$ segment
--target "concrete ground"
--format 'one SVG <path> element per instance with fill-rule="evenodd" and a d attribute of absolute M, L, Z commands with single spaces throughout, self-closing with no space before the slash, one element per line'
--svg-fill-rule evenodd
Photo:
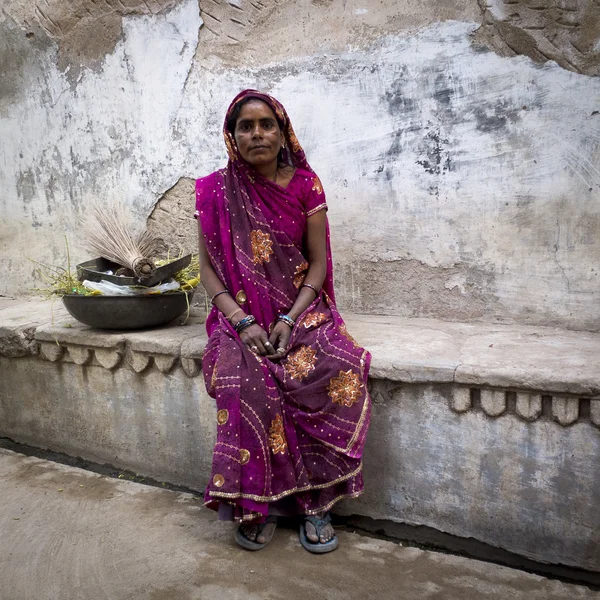
<path fill-rule="evenodd" d="M 192 495 L 120 480 L 0 449 L 0 600 L 122 600 L 129 599 L 168 600 L 291 600 L 318 597 L 330 600 L 366 599 L 425 600 L 474 600 L 489 599 L 566 600 L 600 598 L 600 593 L 494 564 L 419 549 L 339 531 L 340 549 L 326 556 L 310 555 L 299 544 L 296 531 L 280 528 L 271 544 L 264 551 L 253 553 L 238 548 L 232 539 L 234 524 L 222 523 Z"/>

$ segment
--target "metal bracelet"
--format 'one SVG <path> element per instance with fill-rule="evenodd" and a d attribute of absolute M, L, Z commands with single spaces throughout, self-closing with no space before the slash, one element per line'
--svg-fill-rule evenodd
<path fill-rule="evenodd" d="M 241 308 L 237 308 L 237 309 L 233 311 L 230 315 L 226 316 L 227 322 L 228 320 L 231 324 L 231 319 L 238 313 L 243 311 L 243 309 Z"/>
<path fill-rule="evenodd" d="M 256 323 L 256 318 L 252 315 L 248 315 L 239 321 L 234 327 L 234 329 L 238 334 L 244 329 L 255 323 Z"/>
<path fill-rule="evenodd" d="M 229 291 L 226 287 L 224 290 L 218 292 L 214 295 L 211 298 L 211 303 L 214 304 L 214 300 L 220 295 L 225 293 L 229 293 Z"/>
<path fill-rule="evenodd" d="M 319 297 L 320 293 L 320 292 L 316 287 L 312 285 L 307 283 L 304 283 L 300 286 L 309 288 L 313 291 L 315 292 L 316 297 Z"/>
<path fill-rule="evenodd" d="M 281 321 L 285 323 L 291 328 L 295 327 L 295 322 L 292 318 L 287 315 L 280 314 L 277 318 L 278 323 L 279 322 Z"/>

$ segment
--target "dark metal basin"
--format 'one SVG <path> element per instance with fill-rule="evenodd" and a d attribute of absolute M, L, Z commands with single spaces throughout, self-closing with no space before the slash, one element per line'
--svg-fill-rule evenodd
<path fill-rule="evenodd" d="M 64 304 L 69 313 L 77 320 L 92 327 L 100 329 L 115 329 L 128 330 L 154 327 L 168 323 L 182 314 L 187 310 L 186 292 L 176 292 L 167 294 L 140 296 L 93 296 L 67 295 L 63 297 Z M 190 304 L 195 290 L 190 290 L 187 294 Z"/>

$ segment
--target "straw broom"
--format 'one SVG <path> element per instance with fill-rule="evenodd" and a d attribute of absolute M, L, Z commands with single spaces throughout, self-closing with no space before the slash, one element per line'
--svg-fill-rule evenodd
<path fill-rule="evenodd" d="M 150 258 L 157 250 L 161 240 L 153 236 L 147 229 L 135 237 L 127 226 L 129 219 L 123 207 L 115 203 L 105 206 L 96 202 L 89 207 L 83 226 L 86 246 L 92 251 L 96 252 L 102 257 L 131 270 L 140 281 L 150 278 L 154 274 L 156 267 Z"/>

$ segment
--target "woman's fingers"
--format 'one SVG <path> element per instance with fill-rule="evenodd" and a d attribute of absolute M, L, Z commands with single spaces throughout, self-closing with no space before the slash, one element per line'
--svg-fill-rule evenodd
<path fill-rule="evenodd" d="M 264 346 L 264 345 L 261 339 L 257 340 L 256 341 L 254 348 L 251 349 L 259 355 L 264 356 L 269 353 L 268 352 Z"/>
<path fill-rule="evenodd" d="M 275 348 L 277 348 L 277 344 L 279 337 L 280 333 L 277 328 L 278 327 L 274 327 L 269 337 L 269 341 L 271 345 Z"/>
<path fill-rule="evenodd" d="M 276 346 L 272 343 L 270 339 L 268 339 L 262 342 L 266 350 L 269 355 L 274 353 L 275 351 Z"/>
<path fill-rule="evenodd" d="M 240 339 L 256 354 L 272 359 L 279 359 L 285 351 L 289 342 L 291 335 L 291 330 L 285 323 L 277 323 L 269 337 L 266 331 L 256 324 L 249 327 L 240 333 Z"/>
<path fill-rule="evenodd" d="M 264 355 L 267 353 L 266 350 L 260 341 L 261 340 L 251 340 L 247 345 L 250 350 L 254 353 L 258 355 Z"/>
<path fill-rule="evenodd" d="M 267 331 L 263 331 L 263 335 L 261 335 L 261 341 L 265 349 L 265 354 L 270 355 L 274 353 L 275 351 L 276 345 L 272 343 L 270 339 L 267 335 Z"/>
<path fill-rule="evenodd" d="M 246 344 L 252 352 L 262 355 L 268 354 L 266 349 L 264 343 L 268 339 L 265 331 L 258 325 L 252 325 L 240 333 L 240 338 L 244 344 Z"/>
<path fill-rule="evenodd" d="M 280 336 L 279 339 L 279 347 L 283 347 L 285 349 L 287 348 L 291 335 L 291 331 L 286 325 L 286 329 L 282 331 Z"/>
<path fill-rule="evenodd" d="M 257 354 L 262 355 L 267 354 L 263 341 L 259 335 L 254 335 L 256 336 L 252 336 L 251 341 L 249 345 L 250 349 Z"/>
<path fill-rule="evenodd" d="M 265 344 L 267 348 L 268 353 L 266 357 L 267 358 L 275 361 L 281 359 L 285 350 L 285 345 L 281 341 L 281 329 L 275 326 L 270 334 L 268 342 Z"/>

